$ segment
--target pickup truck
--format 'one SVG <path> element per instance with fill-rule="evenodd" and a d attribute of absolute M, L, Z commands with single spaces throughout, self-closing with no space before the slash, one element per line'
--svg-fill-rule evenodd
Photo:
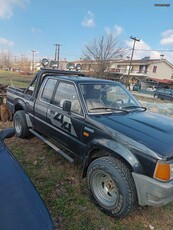
<path fill-rule="evenodd" d="M 87 183 L 89 192 L 93 200 L 100 209 L 107 214 L 114 217 L 119 218 L 126 216 L 131 212 L 137 203 L 140 205 L 161 206 L 173 200 L 173 119 L 154 113 L 147 111 L 125 87 L 124 85 L 118 82 L 85 76 L 79 72 L 67 71 L 62 71 L 54 69 L 41 69 L 37 74 L 29 86 L 25 89 L 20 89 L 12 87 L 8 87 L 7 92 L 7 104 L 8 108 L 13 115 L 13 120 L 16 136 L 20 138 L 26 138 L 32 133 L 50 146 L 70 162 L 80 161 L 82 166 L 82 176 L 87 178 Z"/>

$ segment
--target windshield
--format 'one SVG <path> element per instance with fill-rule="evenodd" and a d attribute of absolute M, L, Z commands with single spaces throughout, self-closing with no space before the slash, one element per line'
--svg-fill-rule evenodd
<path fill-rule="evenodd" d="M 122 112 L 130 109 L 135 108 L 141 107 L 140 103 L 127 91 L 123 85 L 117 85 L 113 83 L 114 84 L 82 84 L 81 87 L 82 92 L 85 103 L 86 106 L 89 113 L 108 113 L 117 111 L 118 112 Z"/>

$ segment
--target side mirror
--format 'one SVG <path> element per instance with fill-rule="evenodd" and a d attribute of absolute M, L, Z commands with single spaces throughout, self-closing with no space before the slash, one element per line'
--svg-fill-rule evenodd
<path fill-rule="evenodd" d="M 63 108 L 62 106 L 63 111 L 69 112 L 70 114 L 71 110 L 71 101 L 65 100 L 63 103 Z"/>
<path fill-rule="evenodd" d="M 30 86 L 27 88 L 31 91 L 34 91 L 34 86 Z"/>

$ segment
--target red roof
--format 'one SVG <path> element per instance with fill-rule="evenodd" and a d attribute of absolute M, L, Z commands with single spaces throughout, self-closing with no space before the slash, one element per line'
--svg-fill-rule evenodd
<path fill-rule="evenodd" d="M 173 83 L 173 80 L 165 79 L 151 78 L 152 80 L 160 83 L 167 83 L 168 84 Z"/>

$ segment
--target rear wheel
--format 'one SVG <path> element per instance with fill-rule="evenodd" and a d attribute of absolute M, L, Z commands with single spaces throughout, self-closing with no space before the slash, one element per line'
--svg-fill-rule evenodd
<path fill-rule="evenodd" d="M 102 211 L 111 216 L 120 218 L 126 216 L 133 208 L 136 202 L 137 198 L 135 185 L 130 171 L 122 162 L 115 158 L 111 157 L 102 157 L 95 160 L 89 165 L 87 173 L 87 181 L 89 190 L 94 201 Z"/>
<path fill-rule="evenodd" d="M 17 111 L 14 115 L 13 120 L 13 125 L 15 129 L 15 133 L 17 137 L 24 138 L 28 137 L 30 133 L 27 124 L 25 113 L 23 110 L 21 110 Z"/>

